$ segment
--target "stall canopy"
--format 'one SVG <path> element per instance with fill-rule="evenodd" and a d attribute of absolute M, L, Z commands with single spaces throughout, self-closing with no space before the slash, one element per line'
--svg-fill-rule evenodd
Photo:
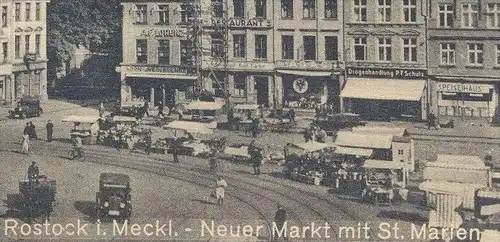
<path fill-rule="evenodd" d="M 222 108 L 224 104 L 223 102 L 212 102 L 198 101 L 194 101 L 185 106 L 185 109 L 192 110 L 218 110 Z"/>
<path fill-rule="evenodd" d="M 361 148 L 343 147 L 337 147 L 334 152 L 334 153 L 338 154 L 349 155 L 353 155 L 365 157 L 369 157 L 372 155 L 373 151 L 374 150 Z"/>
<path fill-rule="evenodd" d="M 96 123 L 99 119 L 99 117 L 95 116 L 67 116 L 62 119 L 62 122 L 68 122 L 85 123 Z"/>
<path fill-rule="evenodd" d="M 293 144 L 292 143 L 293 147 L 299 148 L 306 151 L 311 152 L 318 151 L 326 148 L 333 147 L 333 145 L 324 143 L 314 142 L 305 142 L 301 143 L 297 143 Z"/>
<path fill-rule="evenodd" d="M 209 128 L 208 124 L 197 122 L 183 121 L 175 120 L 164 126 L 164 128 L 170 129 L 183 130 L 190 133 L 205 134 L 209 134 L 213 133 L 213 130 Z"/>
<path fill-rule="evenodd" d="M 335 140 L 335 145 L 339 146 L 352 147 L 362 148 L 379 149 L 391 149 L 393 135 L 381 134 L 373 133 L 357 132 L 339 131 Z"/>
<path fill-rule="evenodd" d="M 489 170 L 490 168 L 482 161 L 480 157 L 476 156 L 470 156 L 452 155 L 438 154 L 435 162 L 427 162 L 426 167 L 452 168 L 456 169 L 471 170 Z"/>
<path fill-rule="evenodd" d="M 390 161 L 382 160 L 365 160 L 363 166 L 363 168 L 372 169 L 387 169 L 398 170 L 403 169 L 405 164 L 401 162 Z"/>
<path fill-rule="evenodd" d="M 376 79 L 349 78 L 346 85 L 342 91 L 340 96 L 344 98 L 372 99 L 379 100 L 393 100 L 416 101 L 420 101 L 425 85 L 425 81 L 421 80 Z"/>
<path fill-rule="evenodd" d="M 356 126 L 358 127 L 353 127 L 352 130 L 354 132 L 377 133 L 375 134 L 384 134 L 396 136 L 404 136 L 405 134 L 406 129 L 402 128 L 381 127 L 379 127 L 381 126 Z"/>
<path fill-rule="evenodd" d="M 259 106 L 256 104 L 238 104 L 233 108 L 236 110 L 254 110 L 258 109 Z"/>
<path fill-rule="evenodd" d="M 137 122 L 137 119 L 135 117 L 125 116 L 114 116 L 113 119 L 114 122 Z"/>

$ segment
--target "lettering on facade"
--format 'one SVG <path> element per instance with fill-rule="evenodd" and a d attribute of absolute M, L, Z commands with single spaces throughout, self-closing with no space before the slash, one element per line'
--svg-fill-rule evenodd
<path fill-rule="evenodd" d="M 252 70 L 267 71 L 265 70 L 271 71 L 275 68 L 274 67 L 272 63 L 267 63 L 249 62 L 228 62 L 227 68 L 235 70 Z M 215 64 L 211 64 L 211 67 L 215 67 L 218 65 L 214 63 Z"/>
<path fill-rule="evenodd" d="M 195 70 L 190 70 L 194 68 L 189 68 L 182 66 L 124 66 L 125 70 L 125 71 L 132 72 L 142 72 L 163 73 L 172 73 L 185 74 L 189 74 L 194 73 Z"/>
<path fill-rule="evenodd" d="M 229 19 L 219 19 L 213 18 L 212 21 L 212 26 L 222 26 L 248 28 L 263 28 L 272 27 L 272 24 L 270 20 L 264 19 L 237 19 L 233 18 Z"/>
<path fill-rule="evenodd" d="M 164 37 L 175 38 L 181 38 L 185 37 L 186 33 L 183 29 L 146 29 L 141 32 L 140 36 L 145 37 L 166 38 Z"/>
<path fill-rule="evenodd" d="M 298 69 L 317 70 L 331 70 L 332 68 L 332 62 L 322 61 L 310 61 L 284 60 L 279 60 L 277 61 L 276 62 L 276 67 L 279 68 L 289 69 L 293 69 L 300 68 Z"/>
<path fill-rule="evenodd" d="M 479 84 L 475 84 L 453 83 L 437 83 L 437 91 L 440 92 L 444 92 L 465 93 L 490 93 L 490 89 L 494 87 L 489 85 Z"/>
<path fill-rule="evenodd" d="M 349 76 L 362 77 L 371 77 L 386 78 L 419 79 L 424 79 L 428 76 L 426 70 L 420 70 L 398 69 L 393 69 L 371 68 L 347 68 L 347 73 Z"/>

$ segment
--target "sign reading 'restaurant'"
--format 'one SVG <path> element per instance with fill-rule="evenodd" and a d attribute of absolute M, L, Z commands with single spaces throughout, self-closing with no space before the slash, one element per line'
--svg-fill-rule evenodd
<path fill-rule="evenodd" d="M 212 21 L 212 25 L 215 26 L 226 26 L 230 27 L 251 28 L 263 28 L 272 27 L 271 21 L 270 20 L 262 19 L 237 19 L 233 18 L 229 19 L 221 19 L 213 18 Z"/>
<path fill-rule="evenodd" d="M 492 86 L 484 84 L 456 83 L 451 83 L 441 82 L 436 84 L 437 86 L 437 91 L 439 92 L 443 92 L 464 93 L 489 93 L 491 88 L 493 88 Z"/>
<path fill-rule="evenodd" d="M 425 70 L 411 69 L 396 69 L 374 68 L 347 68 L 347 72 L 348 76 L 355 77 L 366 77 L 398 79 L 424 79 L 427 77 L 427 73 Z"/>

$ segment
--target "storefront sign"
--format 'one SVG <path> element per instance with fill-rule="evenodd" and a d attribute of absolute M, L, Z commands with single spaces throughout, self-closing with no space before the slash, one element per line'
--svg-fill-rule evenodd
<path fill-rule="evenodd" d="M 123 66 L 126 72 L 142 72 L 163 73 L 174 73 L 189 74 L 193 72 L 195 70 L 190 70 L 194 68 L 189 68 L 181 66 L 152 66 L 154 65 L 146 66 L 142 66 L 137 65 L 133 66 Z"/>
<path fill-rule="evenodd" d="M 296 92 L 301 94 L 306 92 L 308 89 L 308 84 L 307 80 L 306 80 L 302 78 L 298 78 L 293 81 L 293 88 Z"/>
<path fill-rule="evenodd" d="M 490 89 L 494 88 L 492 87 L 494 86 L 483 84 L 461 83 L 449 83 L 441 82 L 436 84 L 437 88 L 437 92 L 441 92 L 462 93 L 490 93 Z"/>
<path fill-rule="evenodd" d="M 259 62 L 245 62 L 231 61 L 227 63 L 227 68 L 231 70 L 252 71 L 273 71 L 274 67 L 273 63 Z M 207 61 L 206 66 L 203 66 L 203 68 L 208 68 L 209 66 L 212 68 L 216 68 L 217 70 L 217 67 L 223 68 L 223 64 L 219 64 L 211 63 Z"/>
<path fill-rule="evenodd" d="M 212 21 L 212 25 L 215 26 L 226 26 L 230 27 L 249 28 L 267 28 L 272 27 L 272 24 L 270 20 L 264 19 L 237 19 L 233 18 L 229 19 L 221 19 L 213 18 Z"/>
<path fill-rule="evenodd" d="M 347 68 L 347 75 L 355 77 L 368 77 L 383 78 L 406 79 L 425 79 L 427 76 L 427 70 L 409 69 L 393 69 L 371 68 Z"/>
<path fill-rule="evenodd" d="M 145 29 L 144 31 L 143 29 L 140 35 L 140 36 L 147 37 L 163 38 L 167 37 L 176 38 L 180 38 L 185 37 L 185 30 L 181 29 Z"/>
<path fill-rule="evenodd" d="M 331 70 L 333 65 L 332 62 L 322 61 L 308 61 L 288 60 L 280 60 L 276 61 L 276 68 L 291 69 L 295 69 L 314 70 Z"/>

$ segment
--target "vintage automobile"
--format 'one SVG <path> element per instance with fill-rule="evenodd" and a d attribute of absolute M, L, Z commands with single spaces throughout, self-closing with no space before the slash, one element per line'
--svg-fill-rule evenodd
<path fill-rule="evenodd" d="M 55 201 L 56 191 L 56 180 L 48 180 L 46 176 L 39 176 L 38 181 L 32 180 L 33 181 L 25 180 L 19 182 L 19 192 L 21 199 L 23 209 L 28 218 L 29 219 L 41 216 L 45 217 L 47 219 L 49 218 Z"/>
<path fill-rule="evenodd" d="M 22 99 L 17 103 L 17 107 L 12 110 L 9 111 L 9 118 L 20 118 L 24 119 L 30 117 L 39 117 L 43 112 L 42 108 L 40 106 L 40 101 L 36 99 Z"/>
<path fill-rule="evenodd" d="M 331 134 L 343 129 L 350 129 L 357 126 L 363 126 L 367 123 L 361 120 L 361 118 L 358 114 L 346 113 L 338 113 L 336 114 L 328 115 L 324 115 L 317 117 L 314 123 L 324 130 L 329 134 Z"/>
<path fill-rule="evenodd" d="M 99 219 L 109 217 L 119 218 L 121 220 L 128 220 L 130 217 L 132 212 L 130 180 L 128 175 L 116 173 L 100 173 L 99 192 L 96 193 L 96 219 Z"/>

